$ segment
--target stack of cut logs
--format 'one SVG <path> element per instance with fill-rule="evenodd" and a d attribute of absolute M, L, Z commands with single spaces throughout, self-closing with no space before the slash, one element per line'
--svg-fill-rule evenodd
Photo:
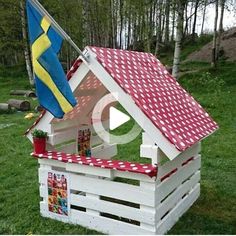
<path fill-rule="evenodd" d="M 0 103 L 0 111 L 9 111 L 13 109 L 16 109 L 20 111 L 27 111 L 31 109 L 30 104 L 30 102 L 26 100 L 10 99 L 6 102 L 8 103 Z M 26 97 L 35 98 L 36 96 L 35 92 L 30 90 L 12 90 L 10 93 L 10 95 L 22 95 Z"/>

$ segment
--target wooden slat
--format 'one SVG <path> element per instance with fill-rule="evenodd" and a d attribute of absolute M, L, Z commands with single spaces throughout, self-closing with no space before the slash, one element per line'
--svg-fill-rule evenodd
<path fill-rule="evenodd" d="M 169 196 L 159 205 L 158 205 L 156 209 L 157 215 L 156 219 L 158 223 L 159 221 L 163 215 L 171 209 L 181 200 L 183 195 L 188 193 L 200 180 L 200 171 L 197 171 L 190 179 L 181 185 Z"/>
<path fill-rule="evenodd" d="M 39 190 L 40 196 L 41 197 L 45 199 L 46 201 L 47 195 L 47 190 L 46 183 L 41 184 L 43 183 L 41 183 Z"/>
<path fill-rule="evenodd" d="M 134 203 L 146 205 L 150 206 L 154 206 L 155 204 L 154 192 L 150 190 L 144 190 L 140 187 L 127 184 L 123 183 L 113 182 L 108 180 L 104 180 L 98 179 L 94 180 L 93 178 L 86 177 L 73 174 L 70 174 L 71 184 L 71 189 L 90 193 L 98 194 L 98 195 L 110 197 L 126 201 L 129 201 Z"/>
<path fill-rule="evenodd" d="M 117 145 L 115 144 L 110 145 L 106 144 L 102 144 L 100 145 L 95 147 L 91 149 L 92 155 L 92 156 L 96 156 L 94 157 L 104 159 L 109 159 L 114 156 L 117 155 Z"/>
<path fill-rule="evenodd" d="M 168 162 L 167 162 L 163 165 L 158 166 L 158 173 L 157 178 L 159 179 L 171 171 L 176 168 L 181 167 L 182 163 L 189 159 L 190 158 L 194 156 L 198 155 L 198 154 L 200 150 L 200 143 L 198 143 L 196 144 L 187 150 L 179 156 L 173 160 Z"/>
<path fill-rule="evenodd" d="M 118 171 L 114 171 L 114 177 L 119 177 L 129 179 L 139 180 L 147 182 L 155 182 L 155 177 L 151 178 L 150 177 L 146 175 L 140 174 L 134 172 Z"/>
<path fill-rule="evenodd" d="M 185 180 L 187 179 L 200 168 L 201 163 L 201 159 L 198 157 L 192 161 L 188 164 L 179 169 L 178 170 L 178 171 L 162 182 L 158 185 L 156 189 L 157 195 L 156 202 L 158 203 L 176 188 Z"/>
<path fill-rule="evenodd" d="M 78 224 L 84 227 L 95 230 L 107 234 L 111 234 L 130 235 L 135 234 L 139 235 L 146 234 L 155 234 L 155 232 L 153 232 L 143 229 L 139 226 L 138 226 L 123 222 L 113 219 L 100 216 L 96 216 L 91 214 L 73 209 L 71 209 L 70 217 L 62 217 L 59 215 L 48 212 L 47 207 L 48 207 L 46 202 L 42 201 L 41 203 L 40 201 L 40 212 L 42 216 L 46 217 L 67 223 Z"/>
<path fill-rule="evenodd" d="M 154 196 L 155 196 L 155 192 L 156 184 L 154 183 L 150 183 L 149 181 L 149 183 L 141 181 L 140 182 L 140 187 L 143 189 L 153 191 Z M 140 226 L 143 228 L 150 231 L 155 231 L 155 230 L 156 220 L 154 224 L 151 222 L 142 222 L 141 221 Z M 145 211 L 149 211 L 157 213 L 155 211 L 155 206 L 154 208 L 150 206 L 145 206 L 147 205 L 140 204 L 140 210 Z"/>
<path fill-rule="evenodd" d="M 53 146 L 64 142 L 72 139 L 76 139 L 77 135 L 78 128 L 77 127 L 73 127 L 71 128 L 57 132 L 47 135 L 49 136 L 48 142 L 52 145 L 53 145 Z"/>
<path fill-rule="evenodd" d="M 41 165 L 39 166 L 43 165 L 47 165 L 53 167 L 66 168 L 66 163 L 60 161 L 47 159 L 38 159 L 38 163 Z M 42 168 L 39 169 L 40 172 L 40 169 L 44 169 Z"/>
<path fill-rule="evenodd" d="M 66 166 L 66 170 L 70 172 L 79 173 L 88 174 L 96 176 L 100 176 L 109 178 L 113 178 L 113 174 L 114 170 L 110 169 L 106 169 L 104 168 L 91 166 L 87 165 L 83 165 L 77 164 L 67 163 Z"/>
<path fill-rule="evenodd" d="M 91 144 L 92 148 L 94 146 L 101 145 L 104 141 L 97 135 L 93 135 L 95 136 L 91 136 Z"/>
<path fill-rule="evenodd" d="M 59 147 L 57 147 L 57 151 L 67 153 L 75 153 L 77 148 L 76 142 L 71 142 L 73 143 L 66 144 Z"/>
<path fill-rule="evenodd" d="M 200 184 L 197 184 L 191 192 L 176 205 L 175 208 L 170 211 L 167 216 L 163 218 L 163 219 L 157 226 L 157 234 L 165 234 L 178 220 L 190 207 L 197 199 L 199 197 L 200 193 Z"/>
<path fill-rule="evenodd" d="M 134 220 L 151 224 L 155 224 L 155 214 L 154 209 L 153 207 L 153 211 L 146 211 L 131 207 L 115 203 L 102 200 L 98 199 L 90 199 L 86 196 L 71 194 L 71 204 L 89 209 L 91 209 L 105 213 L 107 213 L 118 216 Z"/>
<path fill-rule="evenodd" d="M 145 144 L 141 144 L 140 147 L 140 157 L 144 157 L 152 159 L 156 159 L 157 158 L 158 148 L 157 146 L 153 145 Z"/>
<path fill-rule="evenodd" d="M 89 174 L 97 176 L 105 177 L 109 178 L 113 178 L 113 171 L 112 169 L 108 169 L 97 167 L 85 165 L 75 164 L 69 163 L 65 163 L 60 161 L 47 159 L 38 159 L 40 165 L 49 165 L 53 167 L 66 168 L 64 169 L 70 172 L 85 174 Z M 44 168 L 40 168 L 39 172 L 41 172 L 45 171 Z"/>
<path fill-rule="evenodd" d="M 153 145 L 151 146 L 155 145 L 155 143 L 151 138 L 146 132 L 142 132 L 142 144 L 147 145 Z"/>
<path fill-rule="evenodd" d="M 72 223 L 78 224 L 88 228 L 96 230 L 102 232 L 106 234 L 132 235 L 137 234 L 137 235 L 148 234 L 155 234 L 155 232 L 152 232 L 141 228 L 141 227 L 127 223 L 119 221 L 113 219 L 100 216 L 95 216 L 87 214 L 89 213 L 73 210 L 72 208 L 71 213 L 71 219 Z"/>

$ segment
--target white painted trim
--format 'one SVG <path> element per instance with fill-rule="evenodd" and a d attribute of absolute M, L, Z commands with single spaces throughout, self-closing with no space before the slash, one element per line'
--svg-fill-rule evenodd
<path fill-rule="evenodd" d="M 40 129 L 49 134 L 52 132 L 52 128 L 50 122 L 53 118 L 54 118 L 52 114 L 48 112 L 46 112 L 40 120 L 38 124 L 36 124 L 34 128 L 32 130 L 36 129 Z M 31 134 L 31 132 L 29 132 L 26 136 L 33 144 L 33 138 Z"/>

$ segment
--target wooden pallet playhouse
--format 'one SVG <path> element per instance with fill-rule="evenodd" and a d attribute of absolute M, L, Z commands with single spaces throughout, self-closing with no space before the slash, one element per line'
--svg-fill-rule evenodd
<path fill-rule="evenodd" d="M 32 141 L 31 130 L 35 128 L 47 131 L 49 135 L 47 143 L 47 152 L 40 154 L 31 153 L 38 159 L 39 165 L 40 201 L 40 211 L 42 216 L 87 227 L 108 234 L 165 234 L 190 207 L 196 200 L 200 193 L 200 170 L 201 166 L 200 141 L 212 133 L 218 128 L 216 124 L 196 101 L 189 95 L 167 71 L 163 65 L 152 54 L 148 53 L 93 47 L 86 47 L 84 51 L 89 60 L 89 64 L 78 58 L 67 75 L 70 85 L 78 103 L 74 109 L 60 120 L 55 118 L 48 112 L 43 112 L 39 118 L 27 132 L 27 137 Z M 105 142 L 94 132 L 91 116 L 95 105 L 105 94 L 114 93 L 118 94 L 117 100 L 142 128 L 142 143 L 140 147 L 140 155 L 135 163 L 124 161 L 111 160 L 117 153 L 117 145 Z M 109 117 L 108 107 L 103 113 L 101 121 L 108 131 Z M 151 159 L 149 164 L 142 164 L 143 157 Z"/>

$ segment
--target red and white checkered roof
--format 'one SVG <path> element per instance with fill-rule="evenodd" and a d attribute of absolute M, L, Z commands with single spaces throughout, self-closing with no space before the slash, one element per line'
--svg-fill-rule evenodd
<path fill-rule="evenodd" d="M 202 107 L 195 101 L 193 97 L 188 94 L 170 74 L 157 58 L 150 53 L 139 52 L 95 47 L 89 47 L 96 55 L 97 59 L 123 90 L 132 97 L 136 104 L 142 111 L 162 133 L 178 150 L 183 151 L 210 134 L 215 131 L 218 127 L 217 125 Z"/>

